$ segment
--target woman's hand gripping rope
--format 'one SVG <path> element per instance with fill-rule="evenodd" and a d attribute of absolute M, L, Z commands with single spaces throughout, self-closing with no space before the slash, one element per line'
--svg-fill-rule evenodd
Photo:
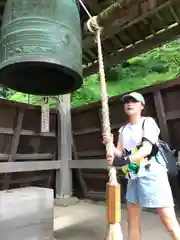
<path fill-rule="evenodd" d="M 126 165 L 131 164 L 131 161 L 129 156 L 128 155 L 126 156 L 122 155 L 119 151 L 119 155 L 118 152 L 114 145 L 113 145 L 111 150 L 108 152 L 107 153 L 106 158 L 108 165 L 112 165 L 116 167 L 122 167 Z M 106 144 L 107 142 L 107 137 L 104 133 L 102 136 L 103 136 L 103 144 Z M 113 134 L 111 134 L 112 142 L 113 140 Z"/>

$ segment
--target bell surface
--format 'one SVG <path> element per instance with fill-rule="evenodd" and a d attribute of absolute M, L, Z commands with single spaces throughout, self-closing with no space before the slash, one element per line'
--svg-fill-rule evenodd
<path fill-rule="evenodd" d="M 7 0 L 4 11 L 2 22 L 0 45 L 0 83 L 12 89 L 29 94 L 40 95 L 58 95 L 70 93 L 81 87 L 83 82 L 82 73 L 82 39 L 80 18 L 78 4 L 76 0 Z"/>

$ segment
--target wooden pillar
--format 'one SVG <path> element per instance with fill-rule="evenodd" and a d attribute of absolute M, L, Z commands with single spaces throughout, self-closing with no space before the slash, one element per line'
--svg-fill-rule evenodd
<path fill-rule="evenodd" d="M 170 144 L 170 140 L 168 128 L 166 117 L 166 115 L 163 102 L 162 96 L 160 91 L 155 91 L 153 94 L 154 98 L 154 102 L 156 110 L 158 120 L 160 128 L 161 134 L 163 140 Z"/>
<path fill-rule="evenodd" d="M 56 198 L 67 198 L 72 196 L 72 171 L 69 167 L 68 162 L 70 160 L 72 160 L 72 133 L 71 128 L 72 130 L 71 123 L 71 105 L 70 107 L 71 100 L 71 95 L 69 94 L 65 94 L 67 95 L 62 95 L 58 97 L 58 160 L 61 160 L 61 166 L 60 171 L 58 170 L 56 174 Z"/>

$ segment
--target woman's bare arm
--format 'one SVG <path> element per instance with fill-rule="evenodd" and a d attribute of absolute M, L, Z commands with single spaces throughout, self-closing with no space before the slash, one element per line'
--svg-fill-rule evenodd
<path fill-rule="evenodd" d="M 123 150 L 122 140 L 120 134 L 119 136 L 117 146 L 116 148 L 114 145 L 114 155 L 118 157 L 122 156 Z"/>

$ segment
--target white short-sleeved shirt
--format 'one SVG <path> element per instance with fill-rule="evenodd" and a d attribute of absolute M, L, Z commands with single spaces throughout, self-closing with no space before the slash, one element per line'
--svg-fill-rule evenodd
<path fill-rule="evenodd" d="M 150 117 L 142 117 L 140 121 L 136 124 L 133 125 L 129 123 L 119 129 L 119 136 L 121 139 L 123 147 L 123 149 L 127 149 L 129 151 L 134 151 L 132 150 L 142 143 L 142 139 L 143 137 L 149 140 L 152 144 L 157 143 L 159 138 L 160 130 L 156 123 L 154 119 Z M 147 163 L 143 162 L 140 165 L 140 169 L 138 173 L 138 176 L 145 176 L 147 175 L 147 171 L 144 166 Z M 151 160 L 151 170 L 153 171 L 158 168 L 159 169 L 160 164 L 155 161 L 154 160 L 154 156 Z M 143 125 L 143 121 L 144 123 L 144 128 Z"/>

